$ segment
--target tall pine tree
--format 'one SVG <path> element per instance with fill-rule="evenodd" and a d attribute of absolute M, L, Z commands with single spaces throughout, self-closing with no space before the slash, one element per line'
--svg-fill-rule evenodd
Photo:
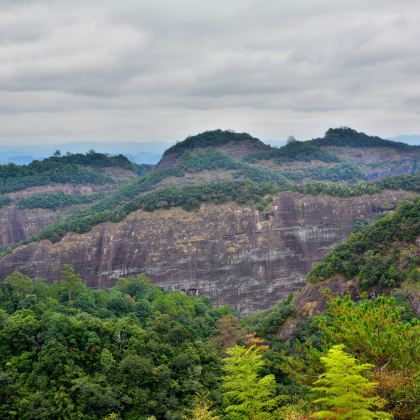
<path fill-rule="evenodd" d="M 383 402 L 380 398 L 371 395 L 377 384 L 365 378 L 361 373 L 373 367 L 369 364 L 358 364 L 355 358 L 349 355 L 343 351 L 344 345 L 335 345 L 328 352 L 326 356 L 320 358 L 326 370 L 314 383 L 313 390 L 321 394 L 323 396 L 313 401 L 323 408 L 315 413 L 315 417 L 320 419 L 351 420 L 390 419 L 393 417 L 386 413 L 374 410 L 383 406 Z"/>
<path fill-rule="evenodd" d="M 276 386 L 274 375 L 270 375 L 260 376 L 260 370 L 265 365 L 261 353 L 265 346 L 258 346 L 258 343 L 254 343 L 249 347 L 245 347 L 237 345 L 227 350 L 228 357 L 225 360 L 225 370 L 226 374 L 223 379 L 224 397 L 224 411 L 227 419 L 252 419 L 256 420 L 269 419 L 273 418 L 272 413 L 277 406 L 277 399 L 274 395 Z"/>

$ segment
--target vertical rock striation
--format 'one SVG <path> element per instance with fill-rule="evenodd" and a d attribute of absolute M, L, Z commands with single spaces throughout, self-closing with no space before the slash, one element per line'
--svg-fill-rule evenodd
<path fill-rule="evenodd" d="M 180 209 L 161 210 L 153 213 L 138 211 L 131 214 L 121 223 L 108 223 L 97 226 L 87 234 L 67 234 L 60 242 L 53 244 L 47 241 L 22 246 L 0 260 L 0 279 L 16 270 L 51 281 L 58 278 L 63 265 L 68 263 L 73 265 L 87 284 L 92 287 L 109 287 L 121 276 L 144 273 L 155 283 L 163 286 L 167 289 L 208 296 L 218 305 L 230 304 L 243 314 L 266 308 L 305 285 L 305 276 L 315 262 L 322 258 L 333 246 L 344 239 L 349 233 L 356 220 L 370 218 L 393 207 L 402 199 L 412 197 L 411 193 L 400 191 L 385 191 L 379 194 L 348 198 L 304 195 L 290 192 L 283 192 L 275 196 L 270 210 L 262 213 L 250 207 L 243 207 L 233 204 L 202 206 L 198 212 L 186 212 Z"/>

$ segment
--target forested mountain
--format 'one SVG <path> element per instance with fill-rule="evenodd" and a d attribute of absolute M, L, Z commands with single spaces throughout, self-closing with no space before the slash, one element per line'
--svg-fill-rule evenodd
<path fill-rule="evenodd" d="M 417 161 L 419 148 L 368 136 L 346 128 L 328 130 L 324 138 L 307 141 L 292 141 L 282 148 L 273 148 L 246 133 L 216 130 L 190 137 L 167 150 L 158 165 L 135 165 L 122 156 L 109 156 L 97 153 L 59 155 L 25 166 L 8 165 L 0 167 L 0 184 L 4 186 L 0 199 L 0 279 L 16 270 L 51 281 L 58 277 L 65 263 L 72 264 L 89 286 L 110 287 L 122 275 L 146 273 L 152 281 L 173 290 L 181 290 L 208 296 L 217 304 L 229 303 L 243 313 L 265 308 L 305 284 L 305 277 L 312 265 L 325 255 L 331 247 L 345 238 L 358 220 L 366 220 L 393 209 L 400 200 L 414 197 L 420 189 Z"/>
<path fill-rule="evenodd" d="M 281 148 L 272 148 L 250 135 L 217 130 L 191 137 L 167 150 L 158 165 L 135 165 L 122 156 L 109 156 L 96 153 L 56 156 L 24 166 L 8 165 L 0 167 L 0 240 L 0 417 L 7 419 L 227 419 L 271 419 L 392 418 L 404 420 L 419 418 L 419 294 L 420 178 L 417 167 L 419 148 L 394 143 L 348 129 L 329 129 L 324 138 L 303 142 L 293 141 Z"/>
<path fill-rule="evenodd" d="M 39 161 L 34 161 L 27 165 L 18 166 L 14 164 L 0 165 L 0 193 L 12 192 L 25 189 L 29 187 L 47 185 L 52 183 L 87 184 L 99 184 L 112 183 L 114 180 L 112 175 L 107 173 L 106 169 L 111 168 L 115 168 L 135 172 L 137 167 L 125 157 L 121 155 L 115 156 L 109 156 L 92 151 L 86 154 L 69 154 L 62 156 L 57 151 L 55 156 Z"/>
<path fill-rule="evenodd" d="M 64 266 L 61 274 L 51 284 L 16 273 L 9 275 L 0 286 L 0 414 L 2 418 L 181 419 L 309 419 L 350 418 L 415 419 L 420 414 L 418 401 L 419 327 L 408 291 L 419 290 L 419 197 L 399 205 L 398 209 L 365 226 L 359 225 L 345 242 L 334 249 L 309 275 L 314 287 L 321 278 L 338 275 L 370 294 L 335 296 L 333 292 L 324 291 L 327 306 L 319 315 L 301 318 L 287 338 L 278 333 L 306 307 L 298 305 L 300 295 L 292 296 L 266 311 L 239 319 L 229 307 L 214 308 L 206 298 L 165 291 L 151 284 L 143 276 L 122 278 L 110 289 L 88 289 L 72 267 Z M 385 267 L 381 277 L 367 283 L 363 273 L 369 271 L 372 257 Z"/>

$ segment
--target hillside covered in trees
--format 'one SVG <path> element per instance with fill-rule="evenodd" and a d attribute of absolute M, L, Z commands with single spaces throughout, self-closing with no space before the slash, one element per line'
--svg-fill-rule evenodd
<path fill-rule="evenodd" d="M 116 419 L 282 419 L 381 418 L 412 419 L 419 416 L 418 290 L 419 286 L 419 176 L 417 169 L 418 148 L 395 144 L 348 129 L 329 130 L 324 138 L 305 142 L 294 141 L 282 148 L 273 148 L 248 135 L 218 130 L 191 137 L 168 150 L 157 167 L 134 165 L 122 156 L 111 157 L 93 152 L 85 155 L 56 156 L 22 167 L 11 165 L 1 167 L 0 215 L 4 224 L 28 221 L 19 240 L 7 242 L 1 251 L 0 266 L 4 272 L 22 261 L 26 275 L 16 272 L 3 276 L 0 286 L 0 417 L 31 419 L 59 418 Z M 208 269 L 214 278 L 222 267 L 237 261 L 231 272 L 242 279 L 241 287 L 253 297 L 262 290 L 246 283 L 248 277 L 273 280 L 260 284 L 274 296 L 275 262 L 288 277 L 295 276 L 311 249 L 323 245 L 323 255 L 357 222 L 348 238 L 311 269 L 308 287 L 324 289 L 332 279 L 353 286 L 350 294 L 319 291 L 314 296 L 327 302 L 320 310 L 294 287 L 287 299 L 262 312 L 244 316 L 219 302 L 220 290 L 212 302 L 201 293 L 203 275 Z M 170 263 L 183 278 L 173 279 L 172 291 L 166 291 L 150 282 L 128 263 L 131 253 L 136 261 L 147 257 L 153 274 L 164 267 L 170 283 Z M 85 276 L 89 269 L 102 280 L 112 275 L 112 288 L 87 288 Z M 274 259 L 287 249 L 299 250 L 288 265 Z M 90 253 L 83 267 L 66 264 L 80 262 L 84 245 Z M 167 245 L 171 249 L 162 265 L 158 252 Z M 60 274 L 52 276 L 53 260 L 59 258 Z M 44 217 L 49 221 L 33 230 L 34 220 Z M 40 272 L 49 273 L 48 283 L 38 276 Z M 191 223 L 198 223 L 201 230 L 192 232 Z M 98 254 L 106 263 L 106 269 L 100 268 Z M 222 273 L 225 284 L 233 280 Z M 215 258 L 223 250 L 225 260 Z M 288 288 L 282 278 L 278 287 Z M 201 259 L 189 260 L 195 252 Z"/>
<path fill-rule="evenodd" d="M 151 284 L 142 276 L 120 279 L 112 289 L 88 289 L 70 266 L 65 266 L 60 278 L 50 284 L 14 272 L 0 286 L 0 416 L 4 418 L 179 419 L 307 419 L 318 418 L 415 419 L 419 414 L 419 322 L 407 296 L 396 283 L 381 285 L 384 295 L 369 299 L 363 295 L 355 301 L 349 296 L 330 296 L 325 312 L 299 322 L 289 339 L 281 338 L 277 331 L 297 312 L 293 296 L 266 311 L 239 319 L 229 307 L 214 308 L 207 299 L 163 290 Z M 418 289 L 418 263 L 406 250 L 416 253 L 412 246 L 420 214 L 417 199 L 354 233 L 349 242 L 361 247 L 368 240 L 373 249 L 381 242 L 380 253 L 392 248 L 400 260 L 403 255 L 412 265 L 401 273 L 402 279 Z M 342 255 L 342 263 L 352 263 L 352 256 Z M 338 247 L 322 264 L 328 264 Z"/>
<path fill-rule="evenodd" d="M 112 183 L 113 179 L 104 172 L 97 171 L 100 169 L 110 168 L 114 167 L 131 171 L 136 171 L 136 166 L 125 157 L 121 155 L 115 156 L 110 156 L 92 151 L 86 154 L 68 154 L 63 156 L 57 151 L 55 155 L 40 161 L 36 160 L 27 165 L 18 165 L 12 164 L 0 165 L 0 193 L 6 193 L 20 190 L 31 187 L 45 185 L 52 183 L 89 184 L 89 183 L 98 184 Z"/>
<path fill-rule="evenodd" d="M 319 263 L 315 266 L 308 276 L 311 283 L 330 278 L 335 275 L 341 275 L 348 280 L 356 276 L 359 280 L 362 287 L 367 288 L 374 286 L 382 288 L 399 286 L 403 280 L 408 280 L 414 282 L 420 280 L 418 269 L 420 264 L 419 247 L 418 241 L 420 236 L 420 198 L 416 198 L 414 201 L 402 203 L 397 210 L 381 218 L 360 231 L 356 231 L 343 243 L 339 245 Z"/>

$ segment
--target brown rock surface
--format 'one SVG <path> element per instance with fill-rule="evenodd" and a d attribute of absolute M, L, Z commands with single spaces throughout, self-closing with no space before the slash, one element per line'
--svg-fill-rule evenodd
<path fill-rule="evenodd" d="M 353 299 L 359 299 L 359 289 L 357 281 L 346 281 L 340 277 L 333 277 L 333 278 L 314 284 L 307 284 L 298 294 L 293 302 L 293 306 L 297 309 L 297 314 L 289 318 L 281 327 L 278 333 L 279 336 L 285 339 L 289 339 L 292 335 L 297 325 L 301 322 L 310 317 L 318 315 L 324 311 L 330 295 L 337 296 L 343 296 L 350 292 Z"/>
<path fill-rule="evenodd" d="M 144 273 L 155 283 L 170 289 L 209 296 L 215 304 L 232 304 L 241 314 L 266 308 L 305 285 L 305 276 L 315 262 L 322 258 L 334 245 L 346 237 L 357 219 L 373 217 L 403 199 L 414 195 L 404 191 L 385 191 L 378 194 L 343 199 L 329 196 L 313 196 L 287 192 L 280 193 L 274 197 L 271 211 L 262 214 L 253 208 L 229 204 L 217 206 L 203 206 L 198 212 L 186 212 L 180 209 L 163 210 L 152 213 L 138 211 L 131 214 L 121 223 L 108 223 L 97 226 L 87 234 L 68 234 L 57 244 L 45 241 L 20 247 L 0 260 L 0 280 L 15 270 L 50 281 L 57 279 L 64 263 L 71 263 L 90 287 L 109 287 L 121 276 Z"/>
<path fill-rule="evenodd" d="M 111 184 L 99 185 L 83 185 L 61 184 L 49 184 L 51 185 L 33 187 L 23 190 L 7 194 L 12 200 L 11 204 L 0 209 L 0 247 L 18 243 L 26 239 L 33 234 L 52 223 L 60 215 L 67 215 L 71 213 L 71 208 L 63 208 L 54 210 L 40 209 L 20 209 L 17 205 L 20 199 L 41 194 L 50 193 L 59 191 L 67 194 L 80 195 L 85 195 L 109 191 L 116 186 Z"/>
<path fill-rule="evenodd" d="M 63 211 L 59 212 L 45 209 L 20 209 L 15 206 L 17 205 L 11 205 L 0 209 L 0 246 L 6 246 L 12 244 L 18 243 L 26 239 L 30 236 L 53 222 L 59 214 L 64 214 L 67 212 Z"/>

